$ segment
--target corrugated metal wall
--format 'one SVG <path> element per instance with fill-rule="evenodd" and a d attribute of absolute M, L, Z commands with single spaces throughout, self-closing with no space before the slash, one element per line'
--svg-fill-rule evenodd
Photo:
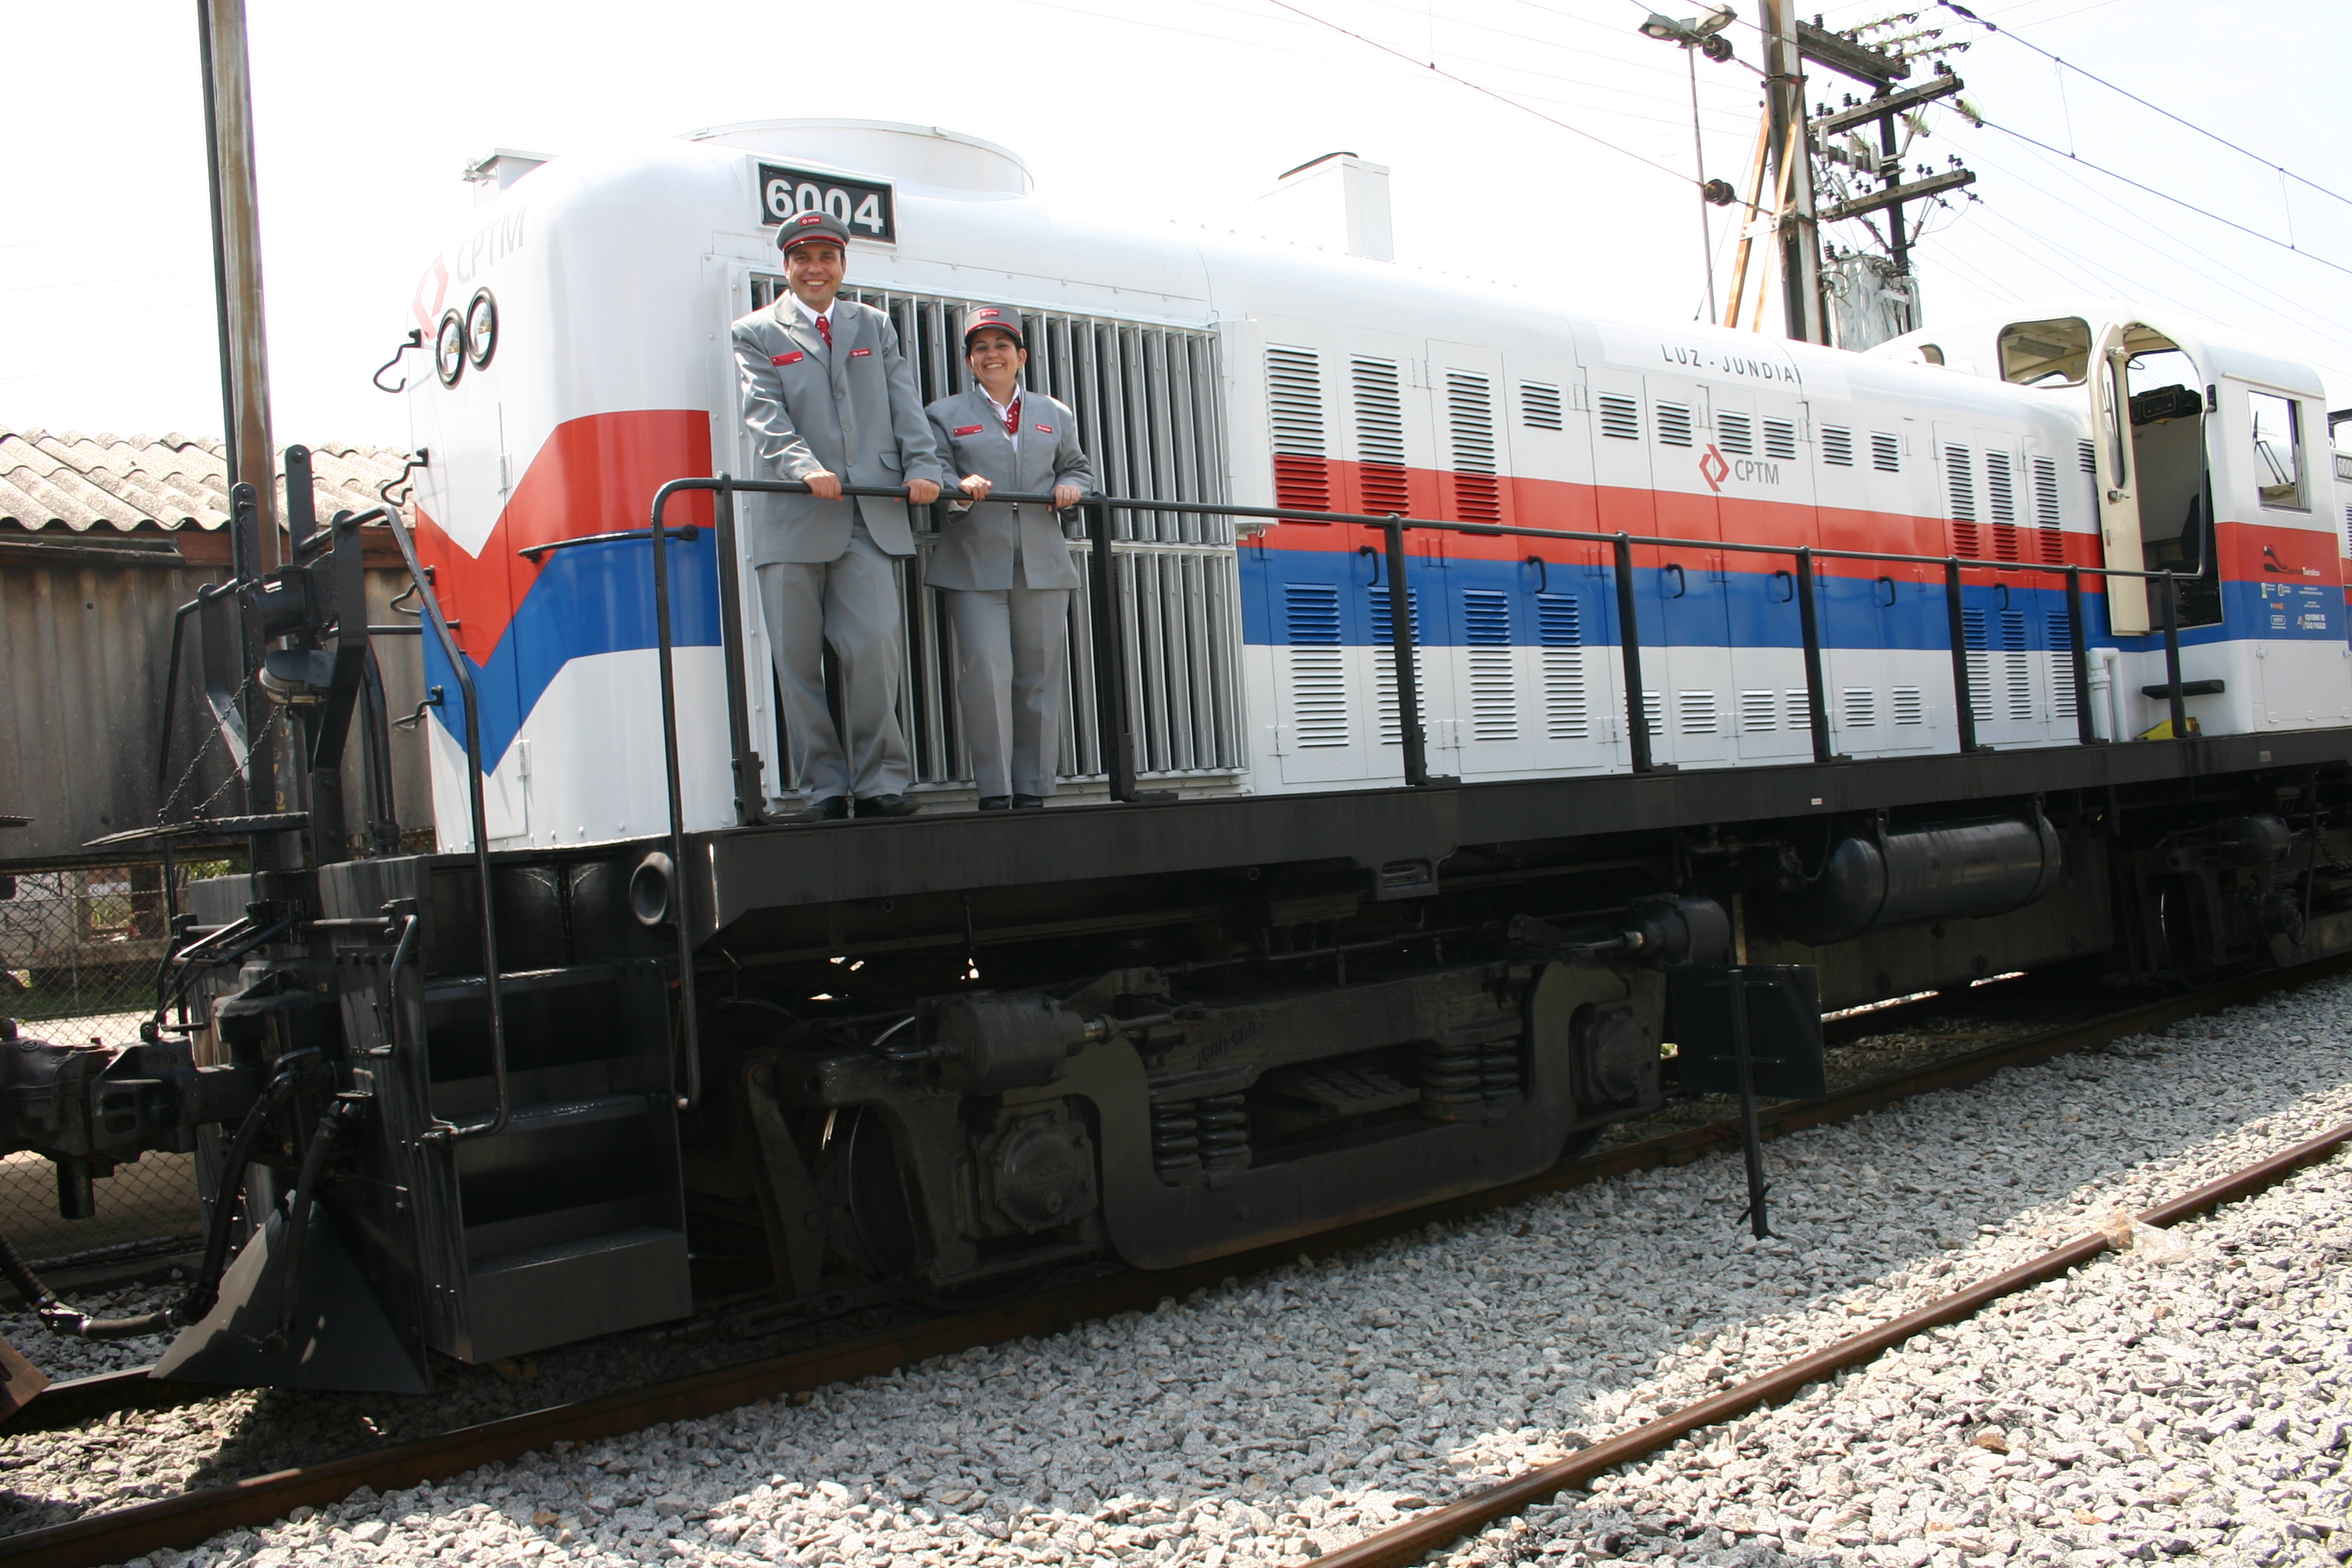
<path fill-rule="evenodd" d="M 233 759 L 203 714 L 193 618 L 184 664 L 168 781 L 157 783 L 155 738 L 162 713 L 173 610 L 226 574 L 207 567 L 70 563 L 0 566 L 0 812 L 34 817 L 29 828 L 0 831 L 0 867 L 28 867 L 126 858 L 82 848 L 92 838 L 153 823 L 177 788 L 173 816 L 183 816 L 223 784 Z M 431 805 L 423 742 L 395 731 L 393 740 L 397 808 L 404 827 L 430 825 Z M 394 715 L 413 710 L 423 690 L 418 638 L 385 637 L 376 644 Z M 405 582 L 388 572 L 369 572 L 371 619 L 380 625 L 404 619 L 384 607 Z M 345 790 L 355 818 L 362 798 L 356 743 L 350 748 Z M 234 810 L 238 790 L 234 785 L 220 794 L 210 815 Z"/>

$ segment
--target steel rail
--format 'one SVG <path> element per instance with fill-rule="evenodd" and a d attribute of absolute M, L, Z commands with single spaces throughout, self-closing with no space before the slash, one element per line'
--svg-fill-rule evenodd
<path fill-rule="evenodd" d="M 1000 1308 L 848 1339 L 642 1388 L 519 1415 L 429 1437 L 0 1537 L 0 1563 L 15 1568 L 93 1568 L 166 1548 L 189 1549 L 220 1531 L 265 1525 L 298 1506 L 326 1507 L 365 1487 L 383 1492 L 436 1481 L 562 1442 L 583 1443 L 898 1369 L 932 1357 L 1047 1333 L 1307 1258 L 1328 1257 L 1438 1223 L 1469 1218 L 1540 1195 L 1642 1170 L 1685 1164 L 1742 1142 L 1737 1119 L 1677 1131 L 1577 1159 L 1517 1182 L 1171 1270 L 1129 1270 L 1060 1287 Z M 2287 970 L 2272 970 L 1866 1079 L 1822 1100 L 1759 1107 L 1759 1132 L 1769 1138 L 1853 1117 L 1918 1094 L 1969 1085 L 2011 1066 L 2029 1065 L 2352 970 L 2350 955 Z M 53 1385 L 1 1431 L 58 1430 L 112 1409 L 170 1407 L 219 1395 L 207 1384 L 152 1383 L 136 1369 Z M 1507 1483 L 1408 1523 L 1421 1528 L 1458 1509 L 1463 1533 L 1477 1503 L 1492 1503 L 1487 1523 L 1539 1500 L 1530 1496 L 1505 1507 Z M 70 1409 L 72 1421 L 35 1415 L 53 1397 Z M 1329 1554 L 1317 1565 L 1366 1547 L 1375 1537 Z M 2154 1214 L 2165 1215 L 2211 1189 L 2202 1189 Z M 1423 1545 L 1412 1555 L 1378 1561 L 1405 1563 L 1434 1548 Z"/>
<path fill-rule="evenodd" d="M 1581 1488 L 1609 1470 L 1651 1455 L 1696 1431 L 1791 1398 L 1812 1383 L 1868 1363 L 1927 1330 L 1962 1321 L 1998 1300 L 2053 1279 L 2094 1260 L 2114 1245 L 2104 1233 L 2093 1232 L 1876 1327 L 1847 1337 L 1769 1372 L 1445 1507 L 1415 1517 L 1315 1559 L 1319 1568 L 1406 1568 L 1462 1537 L 1570 1489 Z M 2265 1189 L 2352 1144 L 2352 1122 L 2346 1122 L 2137 1215 L 2147 1226 L 2167 1226 Z"/>

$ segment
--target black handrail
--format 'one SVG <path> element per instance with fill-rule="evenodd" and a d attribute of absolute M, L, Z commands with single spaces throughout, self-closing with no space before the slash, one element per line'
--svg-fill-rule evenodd
<path fill-rule="evenodd" d="M 436 1116 L 423 1136 L 431 1141 L 449 1143 L 499 1134 L 507 1127 L 510 1115 L 506 1037 L 487 826 L 477 692 L 468 663 L 439 606 L 429 574 L 420 562 L 407 531 L 387 507 L 378 507 L 350 520 L 352 527 L 380 516 L 393 522 L 388 531 L 398 547 L 419 595 L 422 611 L 457 680 L 463 703 L 470 816 L 478 881 L 484 975 L 489 1020 L 496 1110 L 488 1120 L 460 1124 Z"/>
<path fill-rule="evenodd" d="M 721 476 L 715 479 L 675 479 L 662 485 L 652 502 L 654 585 L 671 864 L 669 913 L 676 930 L 687 1091 L 677 1099 L 677 1109 L 688 1111 L 698 1104 L 701 1089 L 696 973 L 692 950 L 692 870 L 686 853 L 680 764 L 677 734 L 677 707 L 667 553 L 669 531 L 661 521 L 670 496 L 683 489 L 713 489 L 729 502 L 726 542 L 732 544 L 731 491 L 754 486 Z M 732 549 L 722 550 L 723 574 L 733 574 Z M 732 641 L 731 628 L 722 627 L 722 642 Z"/>
<path fill-rule="evenodd" d="M 1428 773 L 1403 536 L 1409 530 L 1608 544 L 1612 549 L 1630 763 L 1634 773 L 1668 771 L 1654 762 L 1651 727 L 1643 701 L 1633 550 L 1636 546 L 1791 557 L 1796 564 L 1791 595 L 1798 603 L 1813 756 L 1822 764 L 1838 761 L 1831 741 L 1814 562 L 1827 559 L 1933 565 L 1944 572 L 1959 752 L 1980 752 L 1969 688 L 1962 587 L 1966 570 L 2053 574 L 2065 578 L 2079 743 L 2098 744 L 2091 710 L 2081 582 L 2084 575 L 2162 582 L 2168 612 L 2164 629 L 2177 738 L 2186 738 L 2178 673 L 2177 574 L 2140 570 L 1646 535 L 1252 506 L 1091 495 L 1083 500 L 1093 556 L 1093 627 L 1098 736 L 1111 799 L 1123 802 L 1170 798 L 1138 791 L 1125 668 L 1122 603 L 1113 574 L 1111 513 L 1120 510 L 1354 524 L 1383 530 L 1391 616 L 1391 658 L 1396 673 L 1403 771 L 1409 787 L 1458 783 Z M 692 531 L 658 526 L 672 494 L 709 490 L 719 496 L 719 566 L 732 742 L 739 825 L 761 821 L 760 758 L 750 749 L 740 650 L 731 626 L 740 619 L 740 597 L 733 546 L 733 495 L 738 492 L 807 495 L 814 492 L 798 481 L 737 479 L 723 476 L 672 479 L 656 493 L 646 533 L 656 535 L 656 576 L 667 590 L 666 540 Z M 667 598 L 657 611 L 664 683 L 666 763 L 671 776 L 673 860 L 683 868 L 682 795 L 678 788 Z M 838 489 L 842 498 L 906 499 L 904 488 L 847 485 Z M 996 491 L 991 500 L 1052 507 L 1054 496 Z M 632 536 L 607 532 L 599 541 Z"/>

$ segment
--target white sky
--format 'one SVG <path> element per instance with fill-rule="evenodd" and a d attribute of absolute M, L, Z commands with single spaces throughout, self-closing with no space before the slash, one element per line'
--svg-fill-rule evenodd
<path fill-rule="evenodd" d="M 836 10 L 696 0 L 642 5 L 420 0 L 403 5 L 249 0 L 277 440 L 407 444 L 404 412 L 367 383 L 404 330 L 408 285 L 473 199 L 459 168 L 496 145 L 555 153 L 751 118 L 833 115 L 943 124 L 1005 144 L 1028 160 L 1041 195 L 1065 210 L 1210 221 L 1244 205 L 1284 168 L 1340 147 L 1391 166 L 1400 262 L 1503 280 L 1607 314 L 1688 320 L 1705 297 L 1692 187 L 1632 158 L 1434 74 L 1425 61 L 1679 174 L 1692 167 L 1687 77 L 1680 51 L 1635 34 L 1649 0 L 1296 0 L 1300 9 L 1392 46 L 1402 61 L 1265 0 L 869 0 Z M 1937 215 L 1917 256 L 1929 323 L 2049 294 L 2111 293 L 2200 314 L 2277 341 L 2323 367 L 2336 406 L 2352 405 L 2352 204 L 2283 177 L 2270 163 L 2352 196 L 2352 146 L 2341 133 L 2341 63 L 2352 50 L 2352 8 L 2336 0 L 2272 0 L 2259 7 L 2182 0 L 1979 0 L 1979 14 L 2261 154 L 2245 158 L 2070 73 L 1930 4 L 1921 22 L 1976 42 L 1955 64 L 1988 119 L 2304 248 L 2298 257 L 1938 110 L 1911 163 L 1967 160 L 1983 199 Z M 79 7 L 6 0 L 16 220 L 0 238 L 0 426 L 206 435 L 220 428 L 194 7 L 184 0 L 120 0 Z M 1698 65 L 1709 174 L 1743 184 L 1760 99 L 1753 3 L 1729 32 L 1742 63 Z M 1826 5 L 1832 27 L 1887 13 L 1887 5 Z M 1834 103 L 1849 84 L 1817 76 L 1811 96 Z"/>

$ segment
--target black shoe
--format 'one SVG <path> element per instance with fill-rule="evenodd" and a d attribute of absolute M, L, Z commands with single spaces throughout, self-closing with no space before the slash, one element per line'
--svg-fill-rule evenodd
<path fill-rule="evenodd" d="M 1003 811 L 1007 810 L 1013 805 L 1013 797 L 1007 795 L 982 796 L 977 803 L 977 809 L 982 812 Z"/>
<path fill-rule="evenodd" d="M 819 800 L 800 812 L 785 816 L 780 820 L 792 823 L 802 823 L 846 819 L 850 815 L 850 802 L 847 796 L 835 796 Z"/>
<path fill-rule="evenodd" d="M 1045 797 L 1031 795 L 1015 794 L 1011 800 L 1011 808 L 1014 810 L 1036 810 L 1043 809 L 1045 804 Z"/>
<path fill-rule="evenodd" d="M 920 808 L 918 804 L 898 794 L 861 798 L 856 802 L 856 815 L 860 817 L 903 817 L 917 814 Z"/>

